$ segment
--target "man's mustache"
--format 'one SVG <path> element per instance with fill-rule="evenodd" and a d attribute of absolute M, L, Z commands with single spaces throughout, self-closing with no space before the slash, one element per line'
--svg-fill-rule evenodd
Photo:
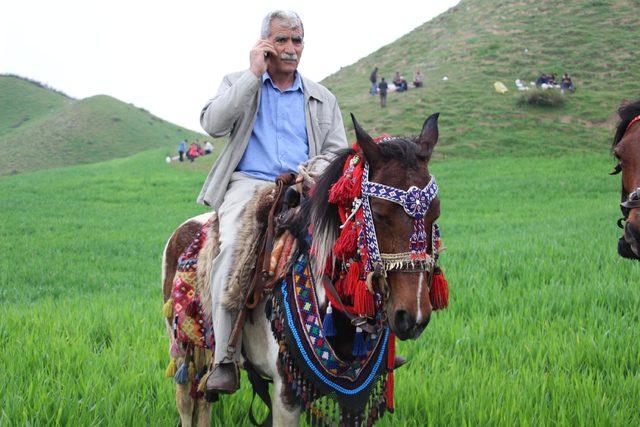
<path fill-rule="evenodd" d="M 286 61 L 297 61 L 298 59 L 298 58 L 297 54 L 291 54 L 283 52 L 283 53 L 280 54 L 280 59 Z"/>

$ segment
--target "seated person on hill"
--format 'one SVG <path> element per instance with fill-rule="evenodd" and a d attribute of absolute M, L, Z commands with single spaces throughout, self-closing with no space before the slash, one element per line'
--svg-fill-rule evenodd
<path fill-rule="evenodd" d="M 553 73 L 549 76 L 547 83 L 548 84 L 553 86 L 557 85 L 556 79 L 556 75 L 557 74 Z"/>
<path fill-rule="evenodd" d="M 200 155 L 199 150 L 199 146 L 195 142 L 191 144 L 187 153 L 187 157 L 191 162 L 195 161 L 193 160 Z"/>
<path fill-rule="evenodd" d="M 397 71 L 393 82 L 396 88 L 396 91 L 399 92 L 405 91 L 409 88 L 408 87 L 407 83 L 403 76 L 400 75 Z"/>
<path fill-rule="evenodd" d="M 550 77 L 543 73 L 536 81 L 536 86 L 540 87 L 544 84 L 548 84 L 549 78 Z"/>
<path fill-rule="evenodd" d="M 417 70 L 414 76 L 413 83 L 414 87 L 418 88 L 423 86 L 423 81 L 424 77 L 420 70 Z"/>
<path fill-rule="evenodd" d="M 567 90 L 573 92 L 575 91 L 575 87 L 570 76 L 566 73 L 565 73 L 562 78 L 560 86 L 563 93 Z"/>

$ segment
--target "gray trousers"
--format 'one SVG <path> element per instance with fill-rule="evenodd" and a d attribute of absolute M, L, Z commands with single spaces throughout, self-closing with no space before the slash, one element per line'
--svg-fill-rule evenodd
<path fill-rule="evenodd" d="M 215 340 L 214 364 L 239 361 L 242 336 L 238 339 L 235 354 L 231 355 L 227 353 L 228 342 L 236 319 L 236 313 L 229 312 L 223 305 L 226 284 L 233 262 L 233 256 L 236 238 L 244 208 L 258 188 L 271 184 L 272 182 L 253 178 L 239 172 L 234 172 L 218 212 L 219 224 L 220 251 L 213 263 L 211 290 L 212 298 L 212 317 Z"/>

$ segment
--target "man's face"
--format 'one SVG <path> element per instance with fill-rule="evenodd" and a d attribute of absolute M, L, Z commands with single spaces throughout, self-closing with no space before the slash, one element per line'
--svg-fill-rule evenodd
<path fill-rule="evenodd" d="M 270 57 L 269 60 L 268 70 L 272 73 L 278 74 L 283 73 L 293 73 L 297 68 L 304 47 L 302 30 L 298 28 L 294 29 L 289 28 L 282 20 L 274 19 L 270 25 L 270 33 L 269 40 L 273 43 L 278 54 L 277 58 Z"/>

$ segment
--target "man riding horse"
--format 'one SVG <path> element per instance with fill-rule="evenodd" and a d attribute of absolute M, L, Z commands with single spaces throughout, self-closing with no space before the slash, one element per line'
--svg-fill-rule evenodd
<path fill-rule="evenodd" d="M 198 198 L 198 203 L 209 205 L 218 213 L 221 249 L 213 262 L 213 271 L 211 283 L 213 328 L 216 342 L 213 364 L 214 368 L 206 383 L 207 392 L 234 393 L 239 387 L 238 363 L 240 342 L 233 346 L 227 345 L 237 314 L 228 310 L 223 303 L 227 280 L 234 262 L 233 254 L 243 208 L 258 189 L 269 184 L 281 174 L 296 171 L 299 164 L 319 155 L 331 155 L 348 146 L 341 115 L 335 96 L 324 87 L 303 77 L 297 69 L 304 46 L 304 28 L 299 16 L 294 12 L 277 10 L 267 14 L 262 23 L 261 37 L 250 50 L 250 69 L 225 76 L 215 97 L 206 104 L 201 113 L 201 125 L 212 137 L 221 137 L 229 134 L 229 141 L 210 171 Z M 316 161 L 316 168 L 322 168 L 326 163 Z"/>

